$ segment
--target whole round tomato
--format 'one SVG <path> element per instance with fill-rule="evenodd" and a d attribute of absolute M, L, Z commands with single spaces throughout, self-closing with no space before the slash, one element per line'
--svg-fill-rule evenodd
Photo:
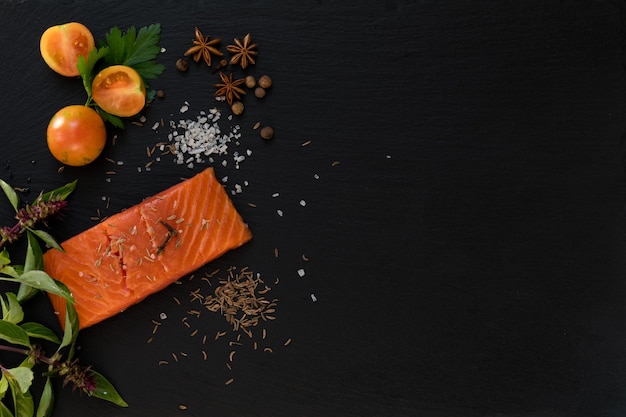
<path fill-rule="evenodd" d="M 140 112 L 145 105 L 146 99 L 146 90 L 143 80 L 136 70 L 128 66 L 120 65 L 114 65 L 105 68 L 96 75 L 92 84 L 92 97 L 99 107 L 110 114 L 122 117 L 128 117 L 133 116 Z"/>
<path fill-rule="evenodd" d="M 92 108 L 82 105 L 70 105 L 59 110 L 50 120 L 47 130 L 47 142 L 49 150 L 55 158 L 66 165 L 75 166 L 84 166 L 96 159 L 101 153 L 106 143 L 106 130 L 104 122 L 100 115 Z"/>
<path fill-rule="evenodd" d="M 43 58 L 46 63 L 51 69 L 60 74 L 66 76 L 78 76 L 79 72 L 77 67 L 78 57 L 83 56 L 86 60 L 89 53 L 95 46 L 94 37 L 87 27 L 80 23 L 74 22 L 53 26 L 44 31 L 40 40 L 40 51 Z"/>

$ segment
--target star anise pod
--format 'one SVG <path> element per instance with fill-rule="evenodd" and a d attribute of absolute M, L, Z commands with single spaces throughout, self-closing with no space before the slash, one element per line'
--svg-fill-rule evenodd
<path fill-rule="evenodd" d="M 241 94 L 246 94 L 245 90 L 239 87 L 241 85 L 245 82 L 245 79 L 239 79 L 233 80 L 232 72 L 228 77 L 222 72 L 219 73 L 222 83 L 214 84 L 217 89 L 215 95 L 217 97 L 225 96 L 228 104 L 232 106 L 233 98 L 241 99 Z"/>
<path fill-rule="evenodd" d="M 244 69 L 250 64 L 255 64 L 255 61 L 253 57 L 257 55 L 257 51 L 253 50 L 258 46 L 255 44 L 251 44 L 251 36 L 249 32 L 243 39 L 243 42 L 236 38 L 234 39 L 235 45 L 229 45 L 225 48 L 233 55 L 230 61 L 231 64 L 240 64 L 241 68 Z"/>
<path fill-rule="evenodd" d="M 196 26 L 195 31 L 196 38 L 193 42 L 194 46 L 190 47 L 184 54 L 186 56 L 193 55 L 194 62 L 198 62 L 202 57 L 207 65 L 207 66 L 211 66 L 211 55 L 221 56 L 224 54 L 216 48 L 214 46 L 220 43 L 221 39 L 217 38 L 212 40 L 209 36 L 205 37 Z"/>

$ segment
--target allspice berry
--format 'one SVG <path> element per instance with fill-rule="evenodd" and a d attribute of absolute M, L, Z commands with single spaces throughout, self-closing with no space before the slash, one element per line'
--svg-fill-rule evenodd
<path fill-rule="evenodd" d="M 266 93 L 266 91 L 265 89 L 261 87 L 257 87 L 254 92 L 254 94 L 257 98 L 261 98 L 265 97 Z"/>
<path fill-rule="evenodd" d="M 250 88 L 254 88 L 256 85 L 256 80 L 254 76 L 250 75 L 249 75 L 245 77 L 245 83 L 246 87 Z"/>
<path fill-rule="evenodd" d="M 258 81 L 259 86 L 265 89 L 270 88 L 272 84 L 272 81 L 270 77 L 266 75 L 264 75 L 260 77 Z"/>
<path fill-rule="evenodd" d="M 156 96 L 159 98 L 165 98 L 166 94 L 164 90 L 160 89 L 156 91 Z"/>
<path fill-rule="evenodd" d="M 233 114 L 238 115 L 242 114 L 244 109 L 244 106 L 242 102 L 238 101 L 236 101 L 231 105 L 231 109 L 233 113 Z"/>
<path fill-rule="evenodd" d="M 189 63 L 187 59 L 183 58 L 181 58 L 176 61 L 176 68 L 181 72 L 185 72 L 187 71 L 189 67 Z"/>
<path fill-rule="evenodd" d="M 262 128 L 260 132 L 260 136 L 264 139 L 268 140 L 272 138 L 274 133 L 273 128 L 269 126 L 266 126 Z"/>

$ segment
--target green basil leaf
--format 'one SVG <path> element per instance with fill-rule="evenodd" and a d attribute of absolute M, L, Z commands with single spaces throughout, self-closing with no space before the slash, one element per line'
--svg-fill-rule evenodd
<path fill-rule="evenodd" d="M 47 202 L 51 200 L 59 201 L 64 200 L 75 190 L 77 184 L 77 180 L 66 184 L 54 190 L 44 193 L 41 197 L 43 201 Z"/>
<path fill-rule="evenodd" d="M 16 281 L 30 286 L 64 298 L 70 302 L 74 302 L 70 291 L 66 286 L 50 277 L 46 272 L 38 270 L 32 270 L 21 275 Z"/>
<path fill-rule="evenodd" d="M 43 256 L 41 248 L 37 239 L 33 233 L 29 230 L 27 230 L 27 239 L 28 243 L 23 272 L 28 272 L 32 270 L 43 270 Z M 38 293 L 38 289 L 20 282 L 17 297 L 20 303 L 30 299 Z"/>
<path fill-rule="evenodd" d="M 8 381 L 11 385 L 11 378 L 13 378 L 17 384 L 21 393 L 26 393 L 30 388 L 34 379 L 34 374 L 31 368 L 23 366 L 16 367 L 2 371 L 8 374 Z"/>
<path fill-rule="evenodd" d="M 18 211 L 19 203 L 19 198 L 17 194 L 13 188 L 7 183 L 3 180 L 0 179 L 0 186 L 9 200 L 16 212 Z"/>
<path fill-rule="evenodd" d="M 63 252 L 63 248 L 56 241 L 53 236 L 49 234 L 49 233 L 42 230 L 27 229 L 33 233 L 51 247 L 57 249 Z"/>
<path fill-rule="evenodd" d="M 0 339 L 4 340 L 12 344 L 24 346 L 30 348 L 32 347 L 28 335 L 25 330 L 13 323 L 4 320 L 0 320 Z"/>
<path fill-rule="evenodd" d="M 5 295 L 9 304 L 5 303 L 4 299 L 0 296 L 0 303 L 2 307 L 3 320 L 16 324 L 20 323 L 24 317 L 24 313 L 22 307 L 19 302 L 15 294 L 9 292 L 5 294 Z"/>
<path fill-rule="evenodd" d="M 0 417 L 14 417 L 13 413 L 12 413 L 4 403 L 0 403 Z"/>
<path fill-rule="evenodd" d="M 96 389 L 89 394 L 94 397 L 109 401 L 121 407 L 128 407 L 128 405 L 124 399 L 120 395 L 111 383 L 102 375 L 95 370 L 89 369 L 89 373 L 94 379 L 96 383 Z"/>
<path fill-rule="evenodd" d="M 7 265 L 4 266 L 0 268 L 0 273 L 1 273 L 8 276 L 12 278 L 14 278 L 9 281 L 15 281 L 20 275 L 20 274 L 17 269 L 17 267 L 14 267 Z"/>
<path fill-rule="evenodd" d="M 6 378 L 4 374 L 2 374 L 2 376 L 0 380 L 0 400 L 3 399 L 9 387 L 7 378 Z M 1 417 L 1 413 L 0 415 Z"/>
<path fill-rule="evenodd" d="M 9 386 L 10 386 L 13 398 L 15 411 L 15 417 L 32 417 L 35 411 L 34 402 L 29 390 L 22 392 L 18 383 L 14 378 L 8 377 Z"/>
<path fill-rule="evenodd" d="M 52 414 L 54 403 L 54 393 L 52 388 L 52 384 L 50 378 L 48 377 L 45 384 L 40 398 L 35 417 L 50 417 Z"/>
<path fill-rule="evenodd" d="M 66 312 L 64 332 L 63 338 L 59 346 L 57 351 L 59 351 L 64 347 L 69 346 L 70 348 L 67 356 L 69 360 L 73 359 L 75 353 L 76 341 L 78 336 L 79 330 L 79 319 L 73 304 L 66 303 Z"/>
<path fill-rule="evenodd" d="M 5 266 L 10 264 L 11 263 L 9 254 L 6 248 L 0 252 L 0 266 Z"/>
<path fill-rule="evenodd" d="M 29 230 L 27 232 L 27 239 L 28 243 L 24 267 L 24 272 L 27 272 L 31 270 L 43 270 L 43 256 L 42 252 L 41 247 L 34 234 Z"/>
<path fill-rule="evenodd" d="M 27 322 L 20 325 L 21 328 L 26 332 L 29 337 L 33 337 L 50 341 L 56 344 L 60 343 L 58 336 L 49 328 L 39 323 L 33 322 Z"/>

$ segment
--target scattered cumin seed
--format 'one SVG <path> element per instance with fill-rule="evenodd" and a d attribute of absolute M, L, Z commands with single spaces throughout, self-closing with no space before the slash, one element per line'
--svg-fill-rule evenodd
<path fill-rule="evenodd" d="M 202 350 L 203 360 L 207 361 L 205 360 L 207 360 L 207 355 L 206 351 Z"/>
<path fill-rule="evenodd" d="M 191 337 L 195 336 L 198 332 L 198 329 L 194 330 L 190 335 Z"/>
<path fill-rule="evenodd" d="M 273 353 L 273 350 L 269 347 L 265 347 L 264 350 L 264 352 Z"/>
<path fill-rule="evenodd" d="M 284 346 L 287 346 L 291 343 L 292 339 L 291 338 L 287 339 L 284 343 Z"/>
<path fill-rule="evenodd" d="M 171 353 L 172 356 L 175 361 L 178 362 L 178 358 L 176 354 L 175 353 Z"/>
<path fill-rule="evenodd" d="M 304 142 L 300 145 L 303 147 L 308 146 L 311 142 L 311 140 L 308 140 Z"/>
<path fill-rule="evenodd" d="M 252 203 L 248 203 L 248 207 L 249 206 L 253 208 L 256 208 L 257 206 L 256 204 Z"/>
<path fill-rule="evenodd" d="M 140 127 L 143 126 L 143 123 L 135 121 L 134 121 L 130 123 L 132 123 L 132 124 Z"/>
<path fill-rule="evenodd" d="M 157 363 L 160 365 L 168 365 L 169 363 L 169 362 L 165 360 L 161 360 Z"/>
<path fill-rule="evenodd" d="M 181 350 L 180 354 L 181 356 L 186 357 L 188 356 L 186 352 L 182 352 Z"/>
<path fill-rule="evenodd" d="M 261 123 L 257 121 L 254 125 L 253 128 L 255 130 L 259 128 L 261 124 Z"/>
<path fill-rule="evenodd" d="M 180 404 L 178 408 L 181 410 L 186 410 L 189 408 L 186 405 L 182 404 Z"/>
<path fill-rule="evenodd" d="M 232 362 L 235 354 L 237 352 L 234 350 L 230 352 L 229 357 L 229 362 Z"/>
<path fill-rule="evenodd" d="M 150 337 L 147 341 L 148 344 L 152 343 L 153 339 L 153 337 Z"/>
<path fill-rule="evenodd" d="M 303 261 L 308 261 L 310 260 L 307 256 L 303 254 L 302 257 Z"/>
<path fill-rule="evenodd" d="M 265 328 L 263 328 L 262 333 L 262 339 L 265 340 L 267 333 Z"/>
<path fill-rule="evenodd" d="M 331 163 L 331 167 L 332 165 L 333 167 L 339 165 L 340 163 L 340 161 L 334 161 Z"/>
<path fill-rule="evenodd" d="M 225 382 L 225 385 L 230 385 L 234 380 L 235 379 L 231 378 Z"/>
<path fill-rule="evenodd" d="M 106 171 L 105 174 L 108 175 L 116 175 L 116 171 Z"/>
<path fill-rule="evenodd" d="M 65 166 L 60 166 L 57 171 L 59 174 L 63 172 L 65 168 Z"/>
<path fill-rule="evenodd" d="M 274 255 L 277 259 L 279 256 L 279 251 L 277 247 L 275 248 L 274 249 Z"/>

